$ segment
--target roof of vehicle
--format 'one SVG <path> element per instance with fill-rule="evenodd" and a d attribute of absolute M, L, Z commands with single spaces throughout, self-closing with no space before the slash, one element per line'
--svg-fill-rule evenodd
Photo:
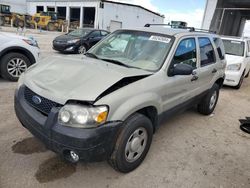
<path fill-rule="evenodd" d="M 215 36 L 216 34 L 208 32 L 191 31 L 188 29 L 173 28 L 161 26 L 154 26 L 150 27 L 146 27 L 134 28 L 131 30 L 143 31 L 155 33 L 158 33 L 172 36 L 181 35 L 201 35 L 199 34 L 206 35 L 211 35 Z"/>

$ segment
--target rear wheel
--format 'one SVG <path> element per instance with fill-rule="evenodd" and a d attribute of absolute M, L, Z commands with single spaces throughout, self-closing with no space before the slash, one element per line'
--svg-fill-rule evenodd
<path fill-rule="evenodd" d="M 24 26 L 25 25 L 23 20 L 17 19 L 16 21 L 16 25 L 15 23 L 16 27 L 18 27 L 23 28 Z"/>
<path fill-rule="evenodd" d="M 146 156 L 151 144 L 153 133 L 153 126 L 151 121 L 145 116 L 141 114 L 136 113 L 127 119 L 124 123 L 124 127 L 119 136 L 117 140 L 115 148 L 109 160 L 109 164 L 116 170 L 125 173 L 132 171 L 138 167 L 142 162 Z"/>
<path fill-rule="evenodd" d="M 50 22 L 51 23 L 48 23 L 47 27 L 48 31 L 56 31 L 57 28 L 56 27 L 54 23 Z"/>
<path fill-rule="evenodd" d="M 29 66 L 31 65 L 30 61 L 25 55 L 18 53 L 10 53 L 3 56 L 3 58 L 1 60 L 1 76 L 5 79 L 12 81 L 17 81 L 21 74 L 26 71 Z"/>
<path fill-rule="evenodd" d="M 220 88 L 218 84 L 214 84 L 213 86 L 208 93 L 202 100 L 198 106 L 198 112 L 204 115 L 210 115 L 214 110 L 216 106 L 219 96 L 219 90 Z"/>
<path fill-rule="evenodd" d="M 0 26 L 3 26 L 5 23 L 5 18 L 2 16 L 0 16 Z"/>

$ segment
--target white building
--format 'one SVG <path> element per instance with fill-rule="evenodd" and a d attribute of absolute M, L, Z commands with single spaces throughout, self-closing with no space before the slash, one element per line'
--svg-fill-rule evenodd
<path fill-rule="evenodd" d="M 25 14 L 27 12 L 26 7 L 26 0 L 0 0 L 0 4 L 9 5 L 11 6 L 11 12 L 15 12 Z"/>
<path fill-rule="evenodd" d="M 244 28 L 247 22 L 247 20 L 250 20 L 250 1 L 248 0 L 207 0 L 204 16 L 202 26 L 203 29 L 207 29 L 215 31 L 220 34 L 224 35 L 241 36 L 244 32 Z"/>
<path fill-rule="evenodd" d="M 27 13 L 31 15 L 41 11 L 57 11 L 60 17 L 71 22 L 75 21 L 79 22 L 80 27 L 88 26 L 92 25 L 93 27 L 113 31 L 119 28 L 136 27 L 141 27 L 148 23 L 164 23 L 164 15 L 160 15 L 160 14 L 147 9 L 139 5 L 136 5 L 106 0 L 43 0 L 0 0 L 7 2 L 4 4 L 11 4 L 11 11 L 15 12 L 14 9 L 19 10 L 15 6 L 21 3 L 19 8 L 21 13 Z M 25 2 L 26 1 L 26 6 L 24 6 Z"/>

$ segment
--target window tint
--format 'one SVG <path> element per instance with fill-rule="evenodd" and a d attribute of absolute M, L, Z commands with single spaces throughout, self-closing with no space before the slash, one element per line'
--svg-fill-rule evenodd
<path fill-rule="evenodd" d="M 104 31 L 101 31 L 101 35 L 104 36 L 108 35 L 108 32 Z"/>
<path fill-rule="evenodd" d="M 172 63 L 172 68 L 177 64 L 188 64 L 195 68 L 196 68 L 196 46 L 195 39 L 193 38 L 188 38 L 190 39 L 185 39 L 180 42 L 174 56 Z"/>
<path fill-rule="evenodd" d="M 217 51 L 219 55 L 219 58 L 222 60 L 226 59 L 225 58 L 225 52 L 224 45 L 221 39 L 219 38 L 214 38 L 214 42 L 216 46 Z"/>
<path fill-rule="evenodd" d="M 100 37 L 100 31 L 94 31 L 90 34 L 90 37 L 96 38 L 94 37 Z"/>
<path fill-rule="evenodd" d="M 199 38 L 200 55 L 201 61 L 201 66 L 204 66 L 215 63 L 215 55 L 213 47 L 209 39 L 210 38 Z"/>

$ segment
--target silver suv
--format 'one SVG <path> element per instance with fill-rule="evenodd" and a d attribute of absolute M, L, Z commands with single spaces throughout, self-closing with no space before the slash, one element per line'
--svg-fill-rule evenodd
<path fill-rule="evenodd" d="M 153 135 L 160 124 L 174 113 L 181 111 L 196 105 L 200 114 L 209 115 L 214 111 L 219 95 L 219 91 L 224 81 L 226 63 L 224 59 L 224 48 L 220 47 L 221 39 L 217 35 L 181 29 L 174 29 L 156 26 L 137 29 L 119 30 L 111 34 L 88 51 L 82 59 L 75 60 L 68 57 L 58 57 L 33 65 L 21 76 L 15 96 L 15 108 L 16 114 L 23 126 L 45 143 L 48 148 L 62 155 L 71 162 L 77 162 L 78 160 L 93 161 L 108 160 L 112 167 L 124 173 L 134 170 L 144 159 L 150 147 Z"/>

